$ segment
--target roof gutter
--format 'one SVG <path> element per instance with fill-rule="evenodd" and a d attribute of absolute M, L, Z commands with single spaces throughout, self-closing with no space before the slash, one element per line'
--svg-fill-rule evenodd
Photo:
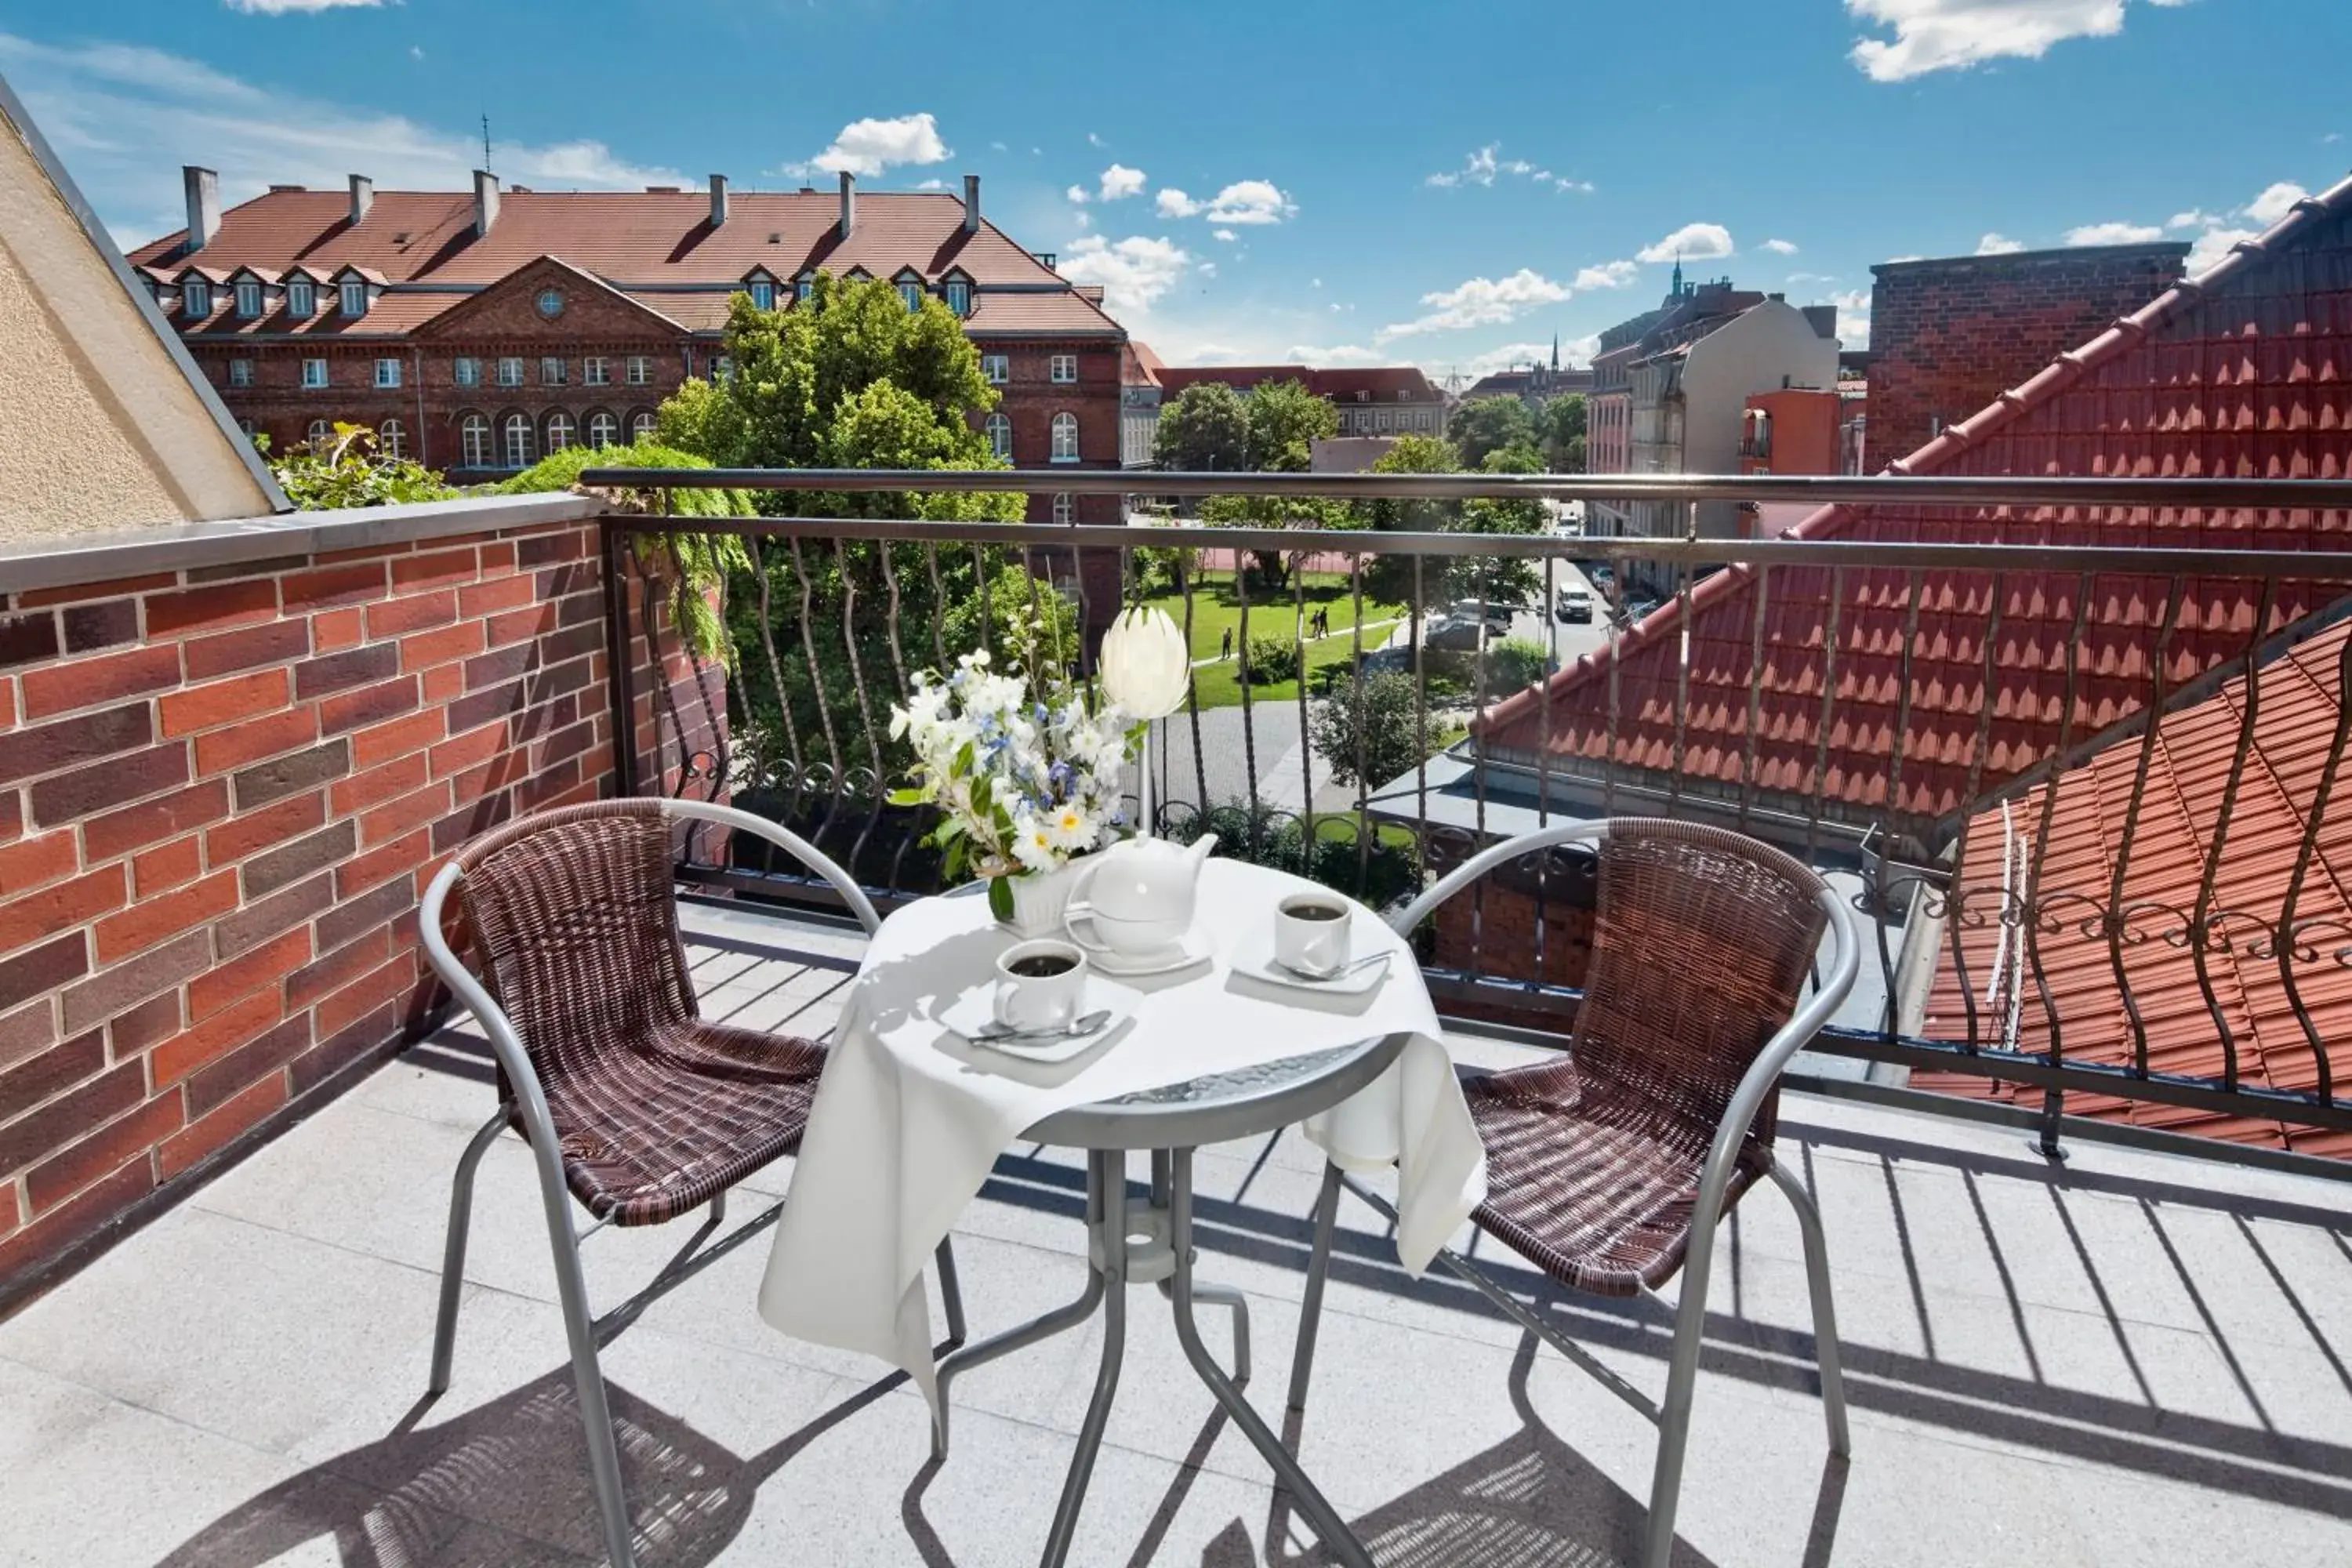
<path fill-rule="evenodd" d="M 85 235 L 163 346 L 226 439 L 236 451 L 275 512 L 290 512 L 295 507 L 194 360 L 178 333 L 164 320 L 149 289 L 141 281 L 39 131 L 4 74 L 0 74 L 0 118 L 5 119 L 50 182 Z"/>

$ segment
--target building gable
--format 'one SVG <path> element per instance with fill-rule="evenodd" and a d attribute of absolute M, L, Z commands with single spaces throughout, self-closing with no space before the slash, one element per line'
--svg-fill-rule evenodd
<path fill-rule="evenodd" d="M 687 331 L 677 321 L 557 258 L 542 258 L 516 269 L 506 278 L 440 312 L 416 328 L 414 336 L 421 342 L 494 337 L 520 342 L 541 340 L 552 343 L 575 343 L 583 338 L 679 337 Z"/>

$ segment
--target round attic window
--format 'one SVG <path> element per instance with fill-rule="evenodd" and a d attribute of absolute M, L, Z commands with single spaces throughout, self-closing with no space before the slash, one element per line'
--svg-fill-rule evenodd
<path fill-rule="evenodd" d="M 564 308 L 564 295 L 558 289 L 551 288 L 539 292 L 536 300 L 537 309 L 542 316 L 551 319 L 560 315 Z"/>

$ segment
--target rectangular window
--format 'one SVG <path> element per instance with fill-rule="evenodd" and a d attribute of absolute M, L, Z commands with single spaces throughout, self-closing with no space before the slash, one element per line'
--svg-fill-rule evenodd
<path fill-rule="evenodd" d="M 625 379 L 627 384 L 635 385 L 648 384 L 650 378 L 650 359 L 647 355 L 628 356 L 625 364 Z"/>
<path fill-rule="evenodd" d="M 590 356 L 583 359 L 583 384 L 591 386 L 604 386 L 609 384 L 609 360 L 603 356 Z"/>
<path fill-rule="evenodd" d="M 1377 423 L 1377 429 L 1383 431 L 1387 430 L 1390 426 L 1390 416 L 1386 410 L 1381 410 L 1378 413 Z"/>
<path fill-rule="evenodd" d="M 1055 354 L 1051 358 L 1050 379 L 1052 383 L 1059 384 L 1076 384 L 1078 378 L 1076 355 L 1072 354 Z"/>
<path fill-rule="evenodd" d="M 541 358 L 540 363 L 540 382 L 541 385 L 554 386 L 565 384 L 567 381 L 567 362 L 560 356 L 547 356 Z"/>
<path fill-rule="evenodd" d="M 711 363 L 711 379 L 718 382 L 731 381 L 733 374 L 733 363 L 730 356 L 721 354 L 715 357 Z"/>
<path fill-rule="evenodd" d="M 328 361 L 323 357 L 307 357 L 302 361 L 301 384 L 305 389 L 321 389 L 329 385 Z"/>
<path fill-rule="evenodd" d="M 463 387 L 475 387 L 481 384 L 481 359 L 472 356 L 458 356 L 453 362 L 453 384 Z"/>
<path fill-rule="evenodd" d="M 497 363 L 497 384 L 503 387 L 521 386 L 523 381 L 523 360 L 519 357 L 500 357 Z"/>
<path fill-rule="evenodd" d="M 262 313 L 263 295 L 262 286 L 257 281 L 242 279 L 235 284 L 235 303 L 236 312 L 239 318 L 247 320 L 256 319 Z"/>
<path fill-rule="evenodd" d="M 287 309 L 291 315 L 300 318 L 308 318 L 315 312 L 316 305 L 314 286 L 309 279 L 296 279 L 288 283 L 286 293 Z"/>
<path fill-rule="evenodd" d="M 751 283 L 749 292 L 754 307 L 764 311 L 774 308 L 774 283 L 766 279 L 758 279 Z"/>
<path fill-rule="evenodd" d="M 898 291 L 907 309 L 910 312 L 919 310 L 923 302 L 924 288 L 919 282 L 910 280 L 898 284 Z"/>
<path fill-rule="evenodd" d="M 398 388 L 402 384 L 402 361 L 396 357 L 378 357 L 375 362 L 374 385 L 380 389 Z"/>
<path fill-rule="evenodd" d="M 253 363 L 247 359 L 233 359 L 227 363 L 227 384 L 235 388 L 249 387 L 252 384 Z"/>
<path fill-rule="evenodd" d="M 342 282 L 340 286 L 340 310 L 341 314 L 353 317 L 362 316 L 366 311 L 368 303 L 368 286 L 363 280 L 352 279 Z"/>
<path fill-rule="evenodd" d="M 184 285 L 183 297 L 184 310 L 188 316 L 198 318 L 208 316 L 212 308 L 209 284 L 204 280 L 192 279 Z"/>
<path fill-rule="evenodd" d="M 971 315 L 971 285 L 962 279 L 953 279 L 945 284 L 945 299 L 948 306 L 959 318 Z"/>
<path fill-rule="evenodd" d="M 1003 385 L 1009 384 L 1009 356 L 1000 353 L 990 353 L 982 356 L 984 379 L 992 385 Z"/>

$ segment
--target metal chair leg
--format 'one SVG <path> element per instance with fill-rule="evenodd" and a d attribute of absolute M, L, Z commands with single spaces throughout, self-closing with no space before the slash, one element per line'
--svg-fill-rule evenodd
<path fill-rule="evenodd" d="M 561 1232 L 550 1226 L 558 1286 L 589 1455 L 611 1568 L 635 1568 L 632 1526 L 601 1367 L 576 1236 L 572 1234 L 567 1213 Z"/>
<path fill-rule="evenodd" d="M 509 1108 L 504 1105 L 477 1131 L 461 1155 L 454 1177 L 431 1368 L 428 1380 L 428 1396 L 446 1393 L 451 1382 L 455 1337 L 469 1228 L 474 1181 L 479 1163 L 499 1131 L 509 1123 Z"/>
<path fill-rule="evenodd" d="M 1678 1306 L 1665 1392 L 1658 1414 L 1659 1436 L 1651 1497 L 1644 1568 L 1668 1568 L 1673 1551 L 1675 1517 L 1677 1508 L 1696 1377 L 1702 1345 L 1706 1306 L 1704 1280 L 1695 1281 L 1686 1268 L 1682 1299 Z M 1710 1238 L 1694 1238 L 1695 1247 Z"/>
<path fill-rule="evenodd" d="M 1814 1325 L 1816 1350 L 1830 1447 L 1839 1456 L 1851 1455 L 1851 1442 L 1824 1232 L 1817 1206 L 1798 1178 L 1783 1165 L 1775 1161 L 1770 1173 L 1797 1213 L 1802 1236 Z"/>
<path fill-rule="evenodd" d="M 1338 1204 L 1342 1184 L 1342 1173 L 1337 1165 L 1328 1161 L 1315 1213 L 1314 1237 L 1302 1306 L 1287 1403 L 1289 1411 L 1304 1413 L 1335 1228 Z"/>
<path fill-rule="evenodd" d="M 943 1308 L 947 1322 L 949 1349 L 961 1348 L 967 1341 L 967 1327 L 958 1273 L 950 1238 L 943 1238 L 935 1254 Z"/>

